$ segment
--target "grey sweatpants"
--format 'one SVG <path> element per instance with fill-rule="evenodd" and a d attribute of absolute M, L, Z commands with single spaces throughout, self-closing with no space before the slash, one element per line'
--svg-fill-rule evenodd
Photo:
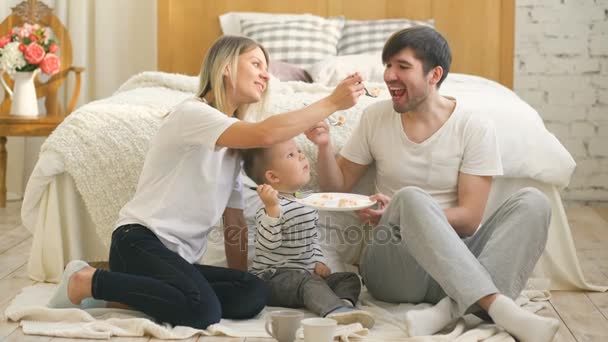
<path fill-rule="evenodd" d="M 279 269 L 274 272 L 268 271 L 261 274 L 260 276 L 266 283 L 269 289 L 270 293 L 267 305 L 272 306 L 280 306 L 294 308 L 298 308 L 305 307 L 312 312 L 318 315 L 323 316 L 337 308 L 346 305 L 341 299 L 348 299 L 351 303 L 356 304 L 361 290 L 361 283 L 359 278 L 355 273 L 345 272 L 332 273 L 327 278 L 321 278 L 320 276 L 301 271 Z"/>
<path fill-rule="evenodd" d="M 472 237 L 461 239 L 448 222 L 444 212 L 428 193 L 417 187 L 405 187 L 395 194 L 374 232 L 371 242 L 363 254 L 361 262 L 361 273 L 368 290 L 375 297 L 383 301 L 417 303 L 423 302 L 436 303 L 447 295 L 457 303 L 457 312 L 453 312 L 453 316 L 461 316 L 468 312 L 480 310 L 474 304 L 483 297 L 498 292 L 515 299 L 524 287 L 538 259 L 545 248 L 551 212 L 548 200 L 542 192 L 533 188 L 521 189 L 505 201 L 483 224 Z"/>

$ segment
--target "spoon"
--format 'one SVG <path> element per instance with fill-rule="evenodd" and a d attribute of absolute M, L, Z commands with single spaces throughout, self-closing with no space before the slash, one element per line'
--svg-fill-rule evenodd
<path fill-rule="evenodd" d="M 304 191 L 288 192 L 283 192 L 279 191 L 279 196 L 283 197 L 287 199 L 300 199 L 305 198 L 313 194 L 313 190 L 302 190 Z M 248 188 L 252 190 L 257 191 L 257 187 L 252 186 L 248 186 Z"/>
<path fill-rule="evenodd" d="M 376 94 L 372 94 L 371 91 L 370 93 L 366 87 L 364 87 L 365 95 L 370 97 L 375 98 L 379 95 Z"/>

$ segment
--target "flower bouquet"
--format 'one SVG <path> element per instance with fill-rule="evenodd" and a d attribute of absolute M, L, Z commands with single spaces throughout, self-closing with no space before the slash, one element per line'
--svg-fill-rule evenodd
<path fill-rule="evenodd" d="M 37 24 L 32 25 L 25 22 L 24 26 L 11 29 L 8 34 L 0 37 L 0 69 L 12 75 L 16 72 L 29 72 L 34 71 L 39 68 L 45 74 L 50 76 L 56 74 L 60 68 L 60 60 L 57 54 L 59 47 L 51 37 L 48 29 Z"/>

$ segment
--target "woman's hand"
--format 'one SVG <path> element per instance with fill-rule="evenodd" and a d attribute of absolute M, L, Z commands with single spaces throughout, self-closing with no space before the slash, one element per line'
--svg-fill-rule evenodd
<path fill-rule="evenodd" d="M 378 224 L 380 219 L 384 213 L 391 200 L 389 197 L 381 193 L 378 193 L 370 196 L 370 200 L 376 200 L 380 206 L 376 209 L 367 208 L 361 210 L 355 211 L 358 217 L 362 222 L 369 223 L 375 228 Z"/>
<path fill-rule="evenodd" d="M 325 120 L 318 123 L 305 132 L 306 137 L 313 143 L 319 147 L 327 145 L 330 141 L 329 126 Z"/>
<path fill-rule="evenodd" d="M 358 99 L 364 92 L 363 77 L 358 73 L 349 76 L 338 84 L 334 90 L 329 96 L 328 99 L 336 106 L 336 110 L 340 110 L 347 109 L 353 106 L 357 103 Z"/>
<path fill-rule="evenodd" d="M 318 262 L 315 264 L 314 273 L 316 274 L 323 278 L 324 278 L 328 277 L 331 273 L 331 271 L 329 267 L 323 263 L 322 262 Z"/>
<path fill-rule="evenodd" d="M 271 186 L 267 184 L 258 185 L 257 192 L 265 207 L 267 215 L 271 217 L 275 217 L 275 218 L 280 216 L 280 211 L 279 204 L 278 191 Z"/>

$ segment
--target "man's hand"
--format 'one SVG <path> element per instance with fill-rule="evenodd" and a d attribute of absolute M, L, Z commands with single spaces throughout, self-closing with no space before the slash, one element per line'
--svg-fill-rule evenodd
<path fill-rule="evenodd" d="M 391 198 L 381 193 L 378 193 L 370 196 L 370 200 L 376 200 L 380 206 L 376 209 L 368 208 L 356 211 L 355 212 L 361 222 L 368 223 L 374 227 L 378 225 L 380 218 L 381 218 L 390 202 Z"/>
<path fill-rule="evenodd" d="M 331 273 L 331 271 L 329 267 L 323 263 L 319 262 L 318 261 L 315 265 L 314 273 L 318 275 L 323 278 L 324 278 L 328 277 Z"/>
<path fill-rule="evenodd" d="M 267 184 L 258 185 L 257 192 L 261 199 L 264 205 L 266 210 L 266 214 L 271 217 L 275 217 L 275 218 L 280 216 L 280 211 L 279 204 L 278 191 L 271 186 Z"/>
<path fill-rule="evenodd" d="M 329 126 L 325 120 L 318 123 L 305 132 L 306 137 L 314 144 L 320 147 L 326 146 L 330 141 Z"/>

